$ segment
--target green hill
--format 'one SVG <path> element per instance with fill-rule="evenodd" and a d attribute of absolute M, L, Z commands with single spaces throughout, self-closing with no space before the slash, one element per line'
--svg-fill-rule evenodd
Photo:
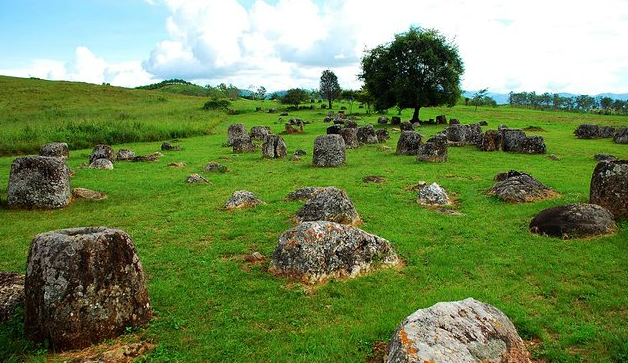
<path fill-rule="evenodd" d="M 180 88 L 189 86 L 170 86 L 173 90 L 163 92 L 156 90 L 140 90 L 83 83 L 19 78 L 0 76 L 0 129 L 2 133 L 0 140 L 0 155 L 27 153 L 35 153 L 43 143 L 56 141 L 68 143 L 71 149 L 86 148 L 100 142 L 115 144 L 126 142 L 153 141 L 207 134 L 220 122 L 224 119 L 224 115 L 201 110 L 204 100 L 197 97 L 183 95 Z"/>

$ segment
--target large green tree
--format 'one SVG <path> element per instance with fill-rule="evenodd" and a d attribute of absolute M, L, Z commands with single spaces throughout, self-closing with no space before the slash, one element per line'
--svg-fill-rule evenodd
<path fill-rule="evenodd" d="M 394 41 L 379 46 L 366 52 L 362 60 L 362 72 L 360 77 L 364 82 L 366 88 L 375 101 L 374 106 L 376 110 L 384 110 L 394 106 L 401 109 L 410 108 L 415 110 L 411 121 L 415 122 L 419 120 L 419 112 L 421 107 L 444 105 L 454 106 L 461 94 L 460 81 L 464 68 L 456 46 L 450 42 L 436 30 L 411 27 L 407 32 L 395 35 Z"/>
<path fill-rule="evenodd" d="M 283 97 L 281 97 L 280 102 L 283 104 L 295 105 L 293 106 L 298 109 L 299 104 L 305 102 L 310 99 L 308 92 L 302 89 L 298 88 L 294 88 L 287 91 Z"/>
<path fill-rule="evenodd" d="M 341 91 L 337 76 L 330 70 L 326 70 L 322 72 L 320 80 L 320 85 L 319 89 L 322 97 L 328 101 L 329 108 L 331 109 L 333 101 L 340 97 Z"/>

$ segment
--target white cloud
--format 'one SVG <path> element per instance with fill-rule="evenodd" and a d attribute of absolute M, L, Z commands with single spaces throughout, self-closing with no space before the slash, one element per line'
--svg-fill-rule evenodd
<path fill-rule="evenodd" d="M 486 0 L 482 1 L 460 0 L 445 1 L 435 0 L 408 1 L 404 0 L 369 1 L 358 0 L 281 0 L 271 3 L 266 0 L 143 0 L 169 10 L 170 15 L 164 23 L 168 36 L 156 45 L 145 61 L 112 65 L 83 47 L 79 47 L 73 61 L 68 64 L 47 60 L 37 60 L 28 69 L 3 71 L 56 79 L 62 78 L 94 82 L 118 82 L 122 85 L 139 85 L 155 79 L 178 78 L 214 84 L 225 82 L 245 88 L 252 84 L 263 85 L 270 91 L 292 87 L 317 88 L 321 71 L 329 68 L 337 74 L 342 87 L 359 88 L 359 63 L 364 50 L 392 40 L 395 34 L 405 31 L 412 25 L 437 29 L 457 44 L 466 69 L 463 80 L 463 88 L 473 90 L 488 87 L 495 92 L 519 91 L 593 93 L 604 92 L 628 92 L 626 60 L 628 56 L 628 47 L 623 46 L 628 35 L 628 0 L 532 0 L 524 1 Z"/>
<path fill-rule="evenodd" d="M 51 80 L 64 80 L 84 82 L 99 84 L 104 82 L 119 86 L 132 87 L 143 84 L 147 84 L 155 81 L 155 78 L 143 69 L 140 61 L 114 64 L 109 64 L 103 59 L 93 54 L 87 47 L 81 46 L 76 48 L 74 59 L 68 63 L 56 60 L 40 59 L 35 60 L 25 68 L 15 69 L 0 70 L 0 74 L 18 77 L 34 77 Z"/>
<path fill-rule="evenodd" d="M 616 80 L 626 78 L 624 63 L 628 55 L 628 48 L 621 46 L 623 40 L 628 39 L 628 2 L 621 0 L 562 0 L 552 1 L 534 0 L 519 2 L 454 0 L 445 2 L 433 0 L 424 1 L 388 0 L 384 2 L 366 2 L 362 0 L 333 0 L 316 3 L 310 0 L 281 0 L 272 5 L 262 0 L 257 0 L 248 10 L 235 0 L 211 1 L 164 0 L 172 14 L 168 20 L 169 39 L 159 44 L 145 63 L 146 69 L 162 78 L 178 75 L 217 83 L 228 80 L 241 87 L 257 82 L 271 81 L 266 88 L 277 89 L 292 86 L 315 88 L 322 70 L 328 68 L 336 72 L 343 87 L 358 87 L 359 62 L 364 50 L 392 40 L 395 34 L 405 31 L 412 25 L 438 29 L 457 44 L 466 67 L 463 83 L 465 89 L 490 88 L 494 91 L 526 90 L 592 93 L 607 91 L 628 91 L 626 84 Z"/>

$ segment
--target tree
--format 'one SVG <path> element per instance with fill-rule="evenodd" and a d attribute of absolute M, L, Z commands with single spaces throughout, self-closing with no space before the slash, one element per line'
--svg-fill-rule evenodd
<path fill-rule="evenodd" d="M 348 101 L 350 105 L 350 112 L 352 115 L 353 111 L 353 104 L 356 99 L 357 99 L 357 95 L 358 91 L 352 90 L 342 90 L 341 94 L 341 98 L 344 100 Z"/>
<path fill-rule="evenodd" d="M 373 98 L 365 87 L 362 87 L 361 90 L 357 91 L 356 94 L 356 100 L 365 105 L 367 114 L 371 114 L 371 106 L 374 102 Z"/>
<path fill-rule="evenodd" d="M 450 43 L 436 30 L 411 27 L 408 32 L 395 35 L 394 41 L 366 51 L 361 63 L 362 67 L 362 72 L 359 77 L 363 80 L 367 89 L 374 99 L 376 110 L 383 110 L 395 106 L 402 108 L 414 108 L 414 113 L 411 122 L 419 121 L 419 112 L 421 107 L 444 105 L 452 106 L 456 104 L 461 94 L 460 79 L 464 69 L 463 63 L 454 44 Z"/>
<path fill-rule="evenodd" d="M 333 101 L 339 97 L 341 93 L 341 89 L 339 85 L 337 76 L 330 70 L 326 70 L 322 72 L 320 80 L 320 93 L 324 99 L 328 100 L 329 109 L 331 109 Z"/>
<path fill-rule="evenodd" d="M 611 107 L 613 103 L 613 99 L 609 97 L 602 97 L 599 102 L 602 109 L 606 111 L 608 111 Z"/>
<path fill-rule="evenodd" d="M 588 95 L 579 95 L 581 96 L 577 96 L 575 100 L 576 106 L 580 111 L 584 112 L 588 112 L 588 111 L 596 106 L 596 102 L 594 98 Z"/>
<path fill-rule="evenodd" d="M 310 97 L 309 93 L 305 90 L 299 88 L 295 88 L 287 91 L 283 97 L 281 97 L 280 101 L 282 104 L 286 104 L 293 105 L 298 109 L 299 104 L 308 101 Z"/>
<path fill-rule="evenodd" d="M 228 98 L 232 100 L 236 100 L 240 97 L 241 93 L 241 91 L 235 86 L 231 84 L 228 85 L 228 86 L 224 83 L 222 83 L 217 86 L 218 90 L 219 90 L 223 93 L 224 97 Z"/>
<path fill-rule="evenodd" d="M 479 91 L 475 92 L 472 99 L 472 103 L 475 107 L 475 111 L 477 111 L 477 107 L 484 104 L 485 100 L 485 98 L 491 98 L 487 95 L 488 93 L 488 88 L 486 88 Z"/>
<path fill-rule="evenodd" d="M 254 94 L 256 99 L 264 101 L 263 100 L 265 99 L 266 95 L 266 90 L 264 86 L 259 86 Z"/>

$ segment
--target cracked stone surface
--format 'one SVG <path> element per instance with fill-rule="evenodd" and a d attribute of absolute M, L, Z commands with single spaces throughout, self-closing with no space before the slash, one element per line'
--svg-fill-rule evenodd
<path fill-rule="evenodd" d="M 243 190 L 235 191 L 230 198 L 226 201 L 225 208 L 228 210 L 232 210 L 249 208 L 256 207 L 260 205 L 267 204 L 259 199 L 256 195 L 251 192 Z"/>
<path fill-rule="evenodd" d="M 351 200 L 345 192 L 335 187 L 324 187 L 313 191 L 311 197 L 296 214 L 296 218 L 298 222 L 313 221 L 322 221 L 322 220 L 345 224 L 354 225 L 361 222 L 359 215 Z"/>
<path fill-rule="evenodd" d="M 355 227 L 327 221 L 312 221 L 303 223 L 281 234 L 272 256 L 270 271 L 281 276 L 297 279 L 307 283 L 316 283 L 338 277 L 355 277 L 359 274 L 383 265 L 392 266 L 398 264 L 399 260 L 389 241 Z"/>
<path fill-rule="evenodd" d="M 237 123 L 237 124 L 233 124 L 228 127 L 228 135 L 227 146 L 231 147 L 235 145 L 235 140 L 243 138 L 245 134 L 249 140 L 250 138 L 248 134 L 243 123 Z"/>
<path fill-rule="evenodd" d="M 268 135 L 272 134 L 270 127 L 266 126 L 252 126 L 251 129 L 250 134 L 250 138 L 258 140 L 264 140 L 265 136 Z"/>
<path fill-rule="evenodd" d="M 378 139 L 375 131 L 373 125 L 369 124 L 367 125 L 358 127 L 357 130 L 357 137 L 359 142 L 365 144 L 374 144 L 378 143 Z"/>
<path fill-rule="evenodd" d="M 57 143 L 48 143 L 44 145 L 40 148 L 39 155 L 42 156 L 59 157 L 67 159 L 69 156 L 69 149 L 67 143 L 61 143 L 55 142 Z"/>
<path fill-rule="evenodd" d="M 422 136 L 418 133 L 414 131 L 402 131 L 396 146 L 396 154 L 401 155 L 417 155 L 420 147 Z"/>
<path fill-rule="evenodd" d="M 262 156 L 265 158 L 285 158 L 287 155 L 287 148 L 284 140 L 281 136 L 277 135 L 269 135 L 271 134 L 265 136 L 263 140 L 262 151 Z"/>
<path fill-rule="evenodd" d="M 504 180 L 499 181 L 489 190 L 489 194 L 507 202 L 514 203 L 523 203 L 550 199 L 558 195 L 554 190 L 544 185 L 539 181 L 527 173 L 523 172 L 510 171 L 506 174 L 499 174 Z"/>
<path fill-rule="evenodd" d="M 84 188 L 73 188 L 72 191 L 72 197 L 76 199 L 95 200 L 99 200 L 106 199 L 107 197 L 108 196 L 104 193 Z"/>
<path fill-rule="evenodd" d="M 425 186 L 420 189 L 417 196 L 417 203 L 423 205 L 429 206 L 442 205 L 448 205 L 451 203 L 448 196 L 446 191 L 440 186 L 436 182 Z"/>
<path fill-rule="evenodd" d="M 419 145 L 417 156 L 417 161 L 422 162 L 422 161 L 433 162 L 446 162 L 448 153 L 448 146 L 447 137 L 443 134 L 437 134 L 430 138 L 425 144 Z"/>
<path fill-rule="evenodd" d="M 13 317 L 16 308 L 24 305 L 24 276 L 14 272 L 0 272 L 0 324 L 9 320 Z"/>
<path fill-rule="evenodd" d="M 8 206 L 11 208 L 22 209 L 52 209 L 65 207 L 70 203 L 71 195 L 71 187 L 69 171 L 65 159 L 56 157 L 38 156 L 29 156 L 14 159 L 11 165 L 9 180 L 7 191 Z"/>
<path fill-rule="evenodd" d="M 132 160 L 136 155 L 134 151 L 127 149 L 119 149 L 117 153 L 116 154 L 116 160 L 123 161 Z"/>
<path fill-rule="evenodd" d="M 115 160 L 115 154 L 113 150 L 109 145 L 103 144 L 99 144 L 94 147 L 90 156 L 89 161 L 90 164 L 94 162 L 95 160 L 100 159 L 106 159 L 112 162 Z"/>
<path fill-rule="evenodd" d="M 477 145 L 478 148 L 483 151 L 496 151 L 500 150 L 502 142 L 501 132 L 494 130 L 487 130 L 481 137 Z"/>
<path fill-rule="evenodd" d="M 113 163 L 109 160 L 104 158 L 99 158 L 101 159 L 97 159 L 93 160 L 89 166 L 90 169 L 113 170 L 115 168 L 114 167 Z"/>
<path fill-rule="evenodd" d="M 615 133 L 613 139 L 614 142 L 620 144 L 628 144 L 628 128 L 626 127 L 620 127 Z"/>
<path fill-rule="evenodd" d="M 316 138 L 314 143 L 313 162 L 313 166 L 326 167 L 335 167 L 343 165 L 345 162 L 345 145 L 343 137 L 339 135 L 323 135 Z"/>
<path fill-rule="evenodd" d="M 527 136 L 523 130 L 515 129 L 502 129 L 502 147 L 503 151 L 509 152 L 529 154 L 546 154 L 546 147 L 544 140 L 541 136 Z"/>
<path fill-rule="evenodd" d="M 539 234 L 567 239 L 568 238 L 575 238 L 590 237 L 614 233 L 616 228 L 612 213 L 599 205 L 582 203 L 578 203 L 554 207 L 543 210 L 533 218 L 529 226 L 531 232 Z"/>
<path fill-rule="evenodd" d="M 345 147 L 348 148 L 358 148 L 360 145 L 357 135 L 357 128 L 352 128 L 346 127 L 340 131 L 340 135 L 341 135 L 345 143 Z"/>
<path fill-rule="evenodd" d="M 613 160 L 615 161 L 600 162 L 594 170 L 591 181 L 590 188 L 590 203 L 599 205 L 607 209 L 613 214 L 616 219 L 624 219 L 628 218 L 628 160 Z"/>
<path fill-rule="evenodd" d="M 290 201 L 306 201 L 311 199 L 317 191 L 318 192 L 325 187 L 302 187 L 290 193 L 286 196 L 285 200 Z"/>
<path fill-rule="evenodd" d="M 143 269 L 132 240 L 128 234 L 121 230 L 102 227 L 85 227 L 53 231 L 37 235 L 30 245 L 25 283 L 25 334 L 34 341 L 41 342 L 48 339 L 55 350 L 79 349 L 124 334 L 126 327 L 144 326 L 153 317 Z"/>
<path fill-rule="evenodd" d="M 505 314 L 493 306 L 469 298 L 459 301 L 438 303 L 428 308 L 417 310 L 403 321 L 394 334 L 389 345 L 386 363 L 427 363 L 431 362 L 446 363 L 530 363 L 529 355 L 522 340 L 512 323 Z"/>

